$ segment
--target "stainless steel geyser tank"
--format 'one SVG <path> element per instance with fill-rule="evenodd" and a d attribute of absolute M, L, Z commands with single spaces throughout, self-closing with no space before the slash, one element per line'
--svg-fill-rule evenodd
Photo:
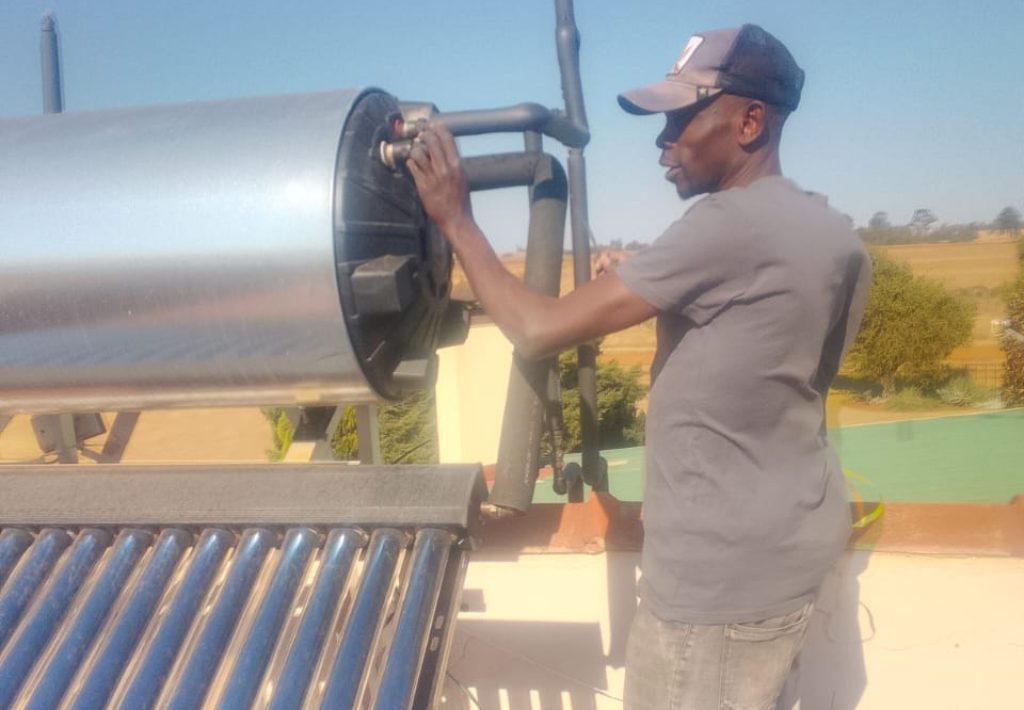
<path fill-rule="evenodd" d="M 399 110 L 393 96 L 372 89 L 44 116 L 0 121 L 0 412 L 45 412 L 203 405 L 365 402 L 429 384 L 436 339 L 449 288 L 450 256 L 446 246 L 426 221 L 410 180 L 387 169 L 375 156 L 380 141 L 390 137 L 389 119 Z"/>

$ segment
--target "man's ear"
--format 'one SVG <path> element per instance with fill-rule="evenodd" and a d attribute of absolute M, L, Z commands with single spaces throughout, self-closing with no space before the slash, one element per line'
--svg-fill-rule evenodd
<path fill-rule="evenodd" d="M 747 101 L 740 113 L 739 132 L 738 139 L 740 144 L 745 150 L 752 151 L 758 149 L 770 140 L 769 113 L 767 105 L 761 100 L 751 100 Z"/>

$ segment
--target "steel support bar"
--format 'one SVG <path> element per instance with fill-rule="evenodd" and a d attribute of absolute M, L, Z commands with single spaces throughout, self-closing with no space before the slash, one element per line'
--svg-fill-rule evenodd
<path fill-rule="evenodd" d="M 596 347 L 594 343 L 584 343 L 577 349 L 580 409 L 582 464 L 584 480 L 598 490 L 607 490 L 606 474 L 599 454 L 596 378 Z M 579 57 L 580 37 L 575 21 L 573 0 L 556 0 L 556 41 L 563 97 L 569 121 L 589 132 L 583 96 Z M 574 283 L 577 288 L 590 280 L 591 261 L 590 246 L 593 241 L 589 224 L 585 164 L 582 146 L 569 146 L 568 164 L 574 273 Z M 581 487 L 578 482 L 569 492 L 570 500 L 583 500 Z"/>

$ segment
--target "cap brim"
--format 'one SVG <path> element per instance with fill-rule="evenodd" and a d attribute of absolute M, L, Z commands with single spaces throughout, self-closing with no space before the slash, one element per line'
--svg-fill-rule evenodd
<path fill-rule="evenodd" d="M 700 89 L 696 86 L 677 81 L 662 81 L 655 84 L 642 87 L 618 95 L 618 102 L 623 109 L 629 113 L 636 115 L 645 115 L 675 111 L 692 105 L 703 99 L 721 90 L 714 90 L 710 93 L 705 89 Z"/>

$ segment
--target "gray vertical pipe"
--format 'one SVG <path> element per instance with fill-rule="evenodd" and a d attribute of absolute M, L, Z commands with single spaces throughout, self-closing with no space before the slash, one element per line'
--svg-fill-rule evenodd
<path fill-rule="evenodd" d="M 580 36 L 576 25 L 572 0 L 556 0 L 556 42 L 563 94 L 568 119 L 589 133 L 583 97 L 579 63 Z M 593 483 L 601 483 L 596 386 L 596 348 L 594 343 L 584 343 L 578 347 L 578 381 L 582 451 L 582 466 L 585 478 Z M 588 216 L 585 164 L 582 147 L 569 147 L 568 165 L 570 200 L 570 211 L 574 264 L 574 285 L 578 287 L 590 280 L 590 230 Z M 582 500 L 582 492 L 578 483 L 570 493 L 570 500 Z"/>
<path fill-rule="evenodd" d="M 547 398 L 545 404 L 549 432 L 551 439 L 553 479 L 552 487 L 558 495 L 565 494 L 564 486 L 561 431 L 563 430 L 562 409 L 562 398 L 560 386 L 560 375 L 558 357 L 549 359 Z M 529 154 L 540 154 L 543 147 L 543 134 L 536 131 L 525 131 L 524 136 L 524 151 Z M 529 204 L 533 203 L 533 184 L 528 187 Z M 559 261 L 559 274 L 561 274 L 561 255 Z"/>
<path fill-rule="evenodd" d="M 528 184 L 532 191 L 524 281 L 531 289 L 556 297 L 559 291 L 567 196 L 566 175 L 558 162 L 546 154 L 528 152 L 521 154 L 485 156 L 462 161 L 472 190 Z M 528 361 L 514 354 L 508 386 L 493 487 L 488 498 L 488 506 L 522 512 L 529 508 L 536 479 L 544 409 L 547 397 L 551 359 Z"/>
<path fill-rule="evenodd" d="M 42 17 L 41 28 L 41 43 L 40 47 L 43 97 L 43 107 L 44 113 L 61 113 L 63 109 L 63 99 L 62 76 L 59 39 L 57 31 L 55 16 L 51 13 L 47 13 Z"/>

